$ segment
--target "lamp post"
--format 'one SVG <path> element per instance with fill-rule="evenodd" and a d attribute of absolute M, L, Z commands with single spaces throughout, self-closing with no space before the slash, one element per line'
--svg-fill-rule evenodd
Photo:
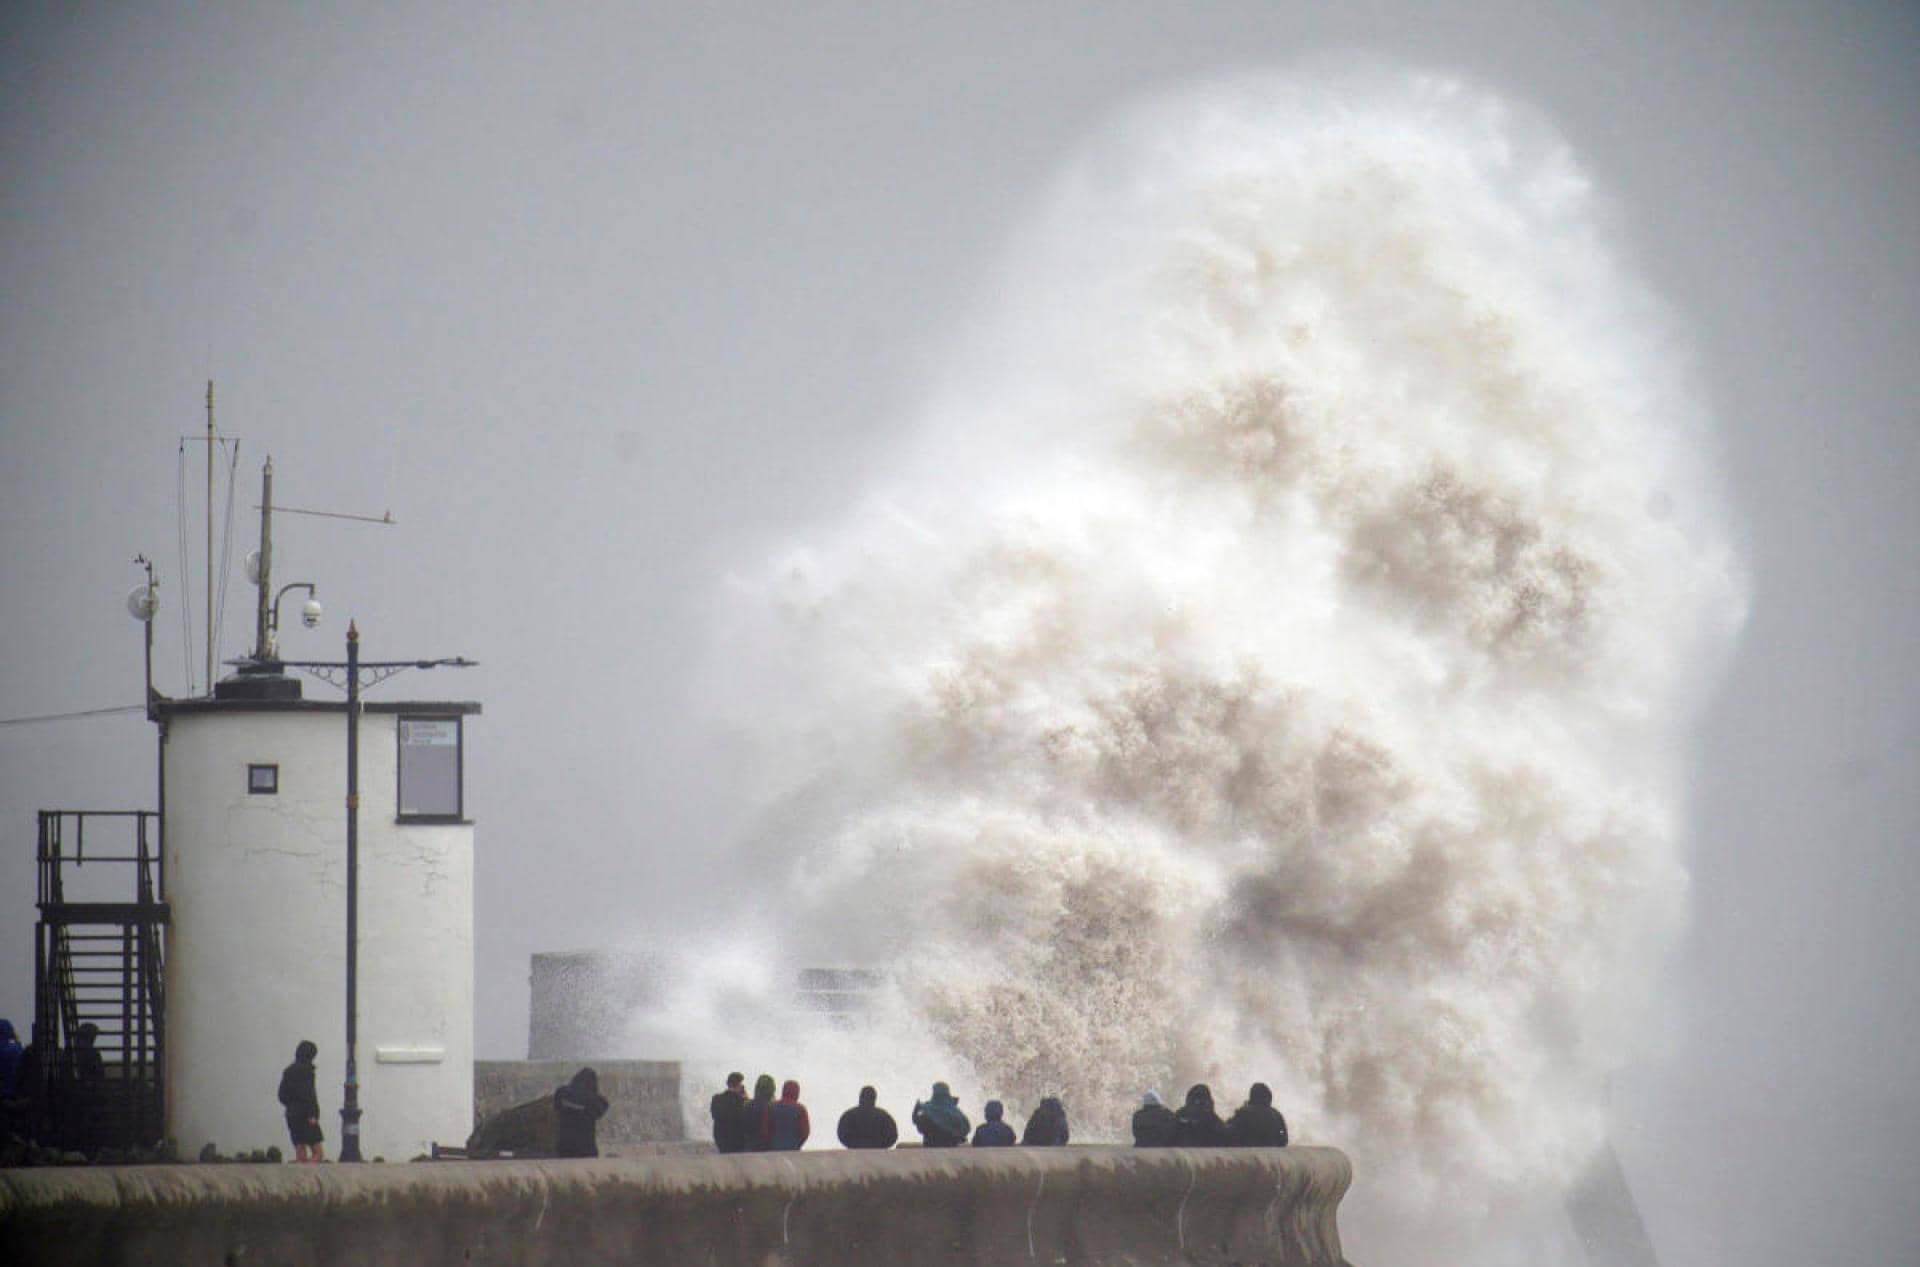
<path fill-rule="evenodd" d="M 347 874 L 345 1004 L 346 1063 L 341 1115 L 342 1131 L 341 1162 L 361 1162 L 359 1143 L 361 1111 L 358 1102 L 357 1060 L 357 930 L 359 766 L 358 743 L 360 708 L 359 683 L 359 637 L 356 623 L 351 620 L 347 634 L 347 740 L 346 797 L 346 858 Z"/>
<path fill-rule="evenodd" d="M 477 662 L 460 657 L 409 661 L 362 662 L 356 622 L 349 621 L 346 662 L 286 661 L 285 666 L 303 669 L 331 684 L 345 686 L 347 697 L 346 852 L 347 880 L 346 905 L 345 1029 L 346 1053 L 341 1122 L 341 1162 L 361 1162 L 360 1137 L 361 1108 L 358 1101 L 357 1056 L 357 1001 L 359 730 L 362 673 L 370 686 L 409 668 L 474 667 Z M 335 680 L 335 673 L 343 674 L 343 682 Z"/>
<path fill-rule="evenodd" d="M 277 634 L 281 601 L 290 590 L 304 589 L 308 597 L 303 607 L 302 622 L 309 628 L 317 627 L 324 612 L 316 596 L 316 587 L 313 583 L 295 582 L 281 587 L 272 602 L 266 637 L 262 645 L 264 650 L 259 658 L 271 660 L 278 655 Z"/>
<path fill-rule="evenodd" d="M 137 587 L 127 596 L 128 613 L 144 626 L 145 691 L 143 701 L 148 718 L 152 720 L 155 716 L 155 695 L 152 682 L 153 621 L 159 605 L 159 587 L 155 578 L 153 564 L 142 554 L 137 554 L 133 561 L 134 565 L 145 568 L 146 582 L 144 586 Z"/>

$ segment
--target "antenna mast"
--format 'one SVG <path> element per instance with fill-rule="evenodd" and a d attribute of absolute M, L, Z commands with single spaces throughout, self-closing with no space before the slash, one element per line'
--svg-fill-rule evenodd
<path fill-rule="evenodd" d="M 215 654 L 213 624 L 214 589 L 212 508 L 213 500 L 215 432 L 214 413 L 214 382 L 209 378 L 206 397 L 206 494 L 205 498 L 206 520 L 206 598 L 205 655 L 207 691 L 210 696 L 213 692 Z"/>
<path fill-rule="evenodd" d="M 257 595 L 255 660 L 267 661 L 273 653 L 270 643 L 269 595 L 271 584 L 271 566 L 272 544 L 271 529 L 272 505 L 272 463 L 269 455 L 263 466 L 260 536 L 256 577 Z"/>

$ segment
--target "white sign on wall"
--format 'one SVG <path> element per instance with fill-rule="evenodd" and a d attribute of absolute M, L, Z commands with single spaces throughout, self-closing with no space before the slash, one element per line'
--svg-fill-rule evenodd
<path fill-rule="evenodd" d="M 459 744 L 459 724 L 457 720 L 445 719 L 410 719 L 400 722 L 400 743 L 409 746 L 438 747 L 453 747 Z"/>

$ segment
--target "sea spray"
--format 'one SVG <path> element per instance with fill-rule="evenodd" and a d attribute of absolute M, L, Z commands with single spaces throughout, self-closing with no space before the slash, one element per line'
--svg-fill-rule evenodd
<path fill-rule="evenodd" d="M 768 1016 L 761 999 L 704 981 L 695 988 L 737 1043 L 852 1086 L 883 1079 L 883 1101 L 939 1077 L 1023 1111 L 1048 1091 L 1065 1094 L 1080 1138 L 1118 1138 L 1141 1089 L 1206 1080 L 1230 1104 L 1256 1079 L 1271 1083 L 1300 1140 L 1335 1142 L 1356 1159 L 1358 1208 L 1379 1226 L 1468 1228 L 1559 1191 L 1602 1139 L 1604 1079 L 1641 1048 L 1655 971 L 1684 916 L 1682 750 L 1686 719 L 1740 618 L 1741 597 L 1670 323 L 1610 255 L 1589 181 L 1549 131 L 1493 98 L 1445 79 L 1370 73 L 1233 83 L 1131 115 L 1071 170 L 1010 260 L 898 464 L 863 504 L 740 583 L 727 657 L 736 717 L 756 738 L 766 827 L 747 845 L 741 905 L 760 914 L 764 965 L 855 964 L 884 970 L 888 983 L 858 1035 Z"/>

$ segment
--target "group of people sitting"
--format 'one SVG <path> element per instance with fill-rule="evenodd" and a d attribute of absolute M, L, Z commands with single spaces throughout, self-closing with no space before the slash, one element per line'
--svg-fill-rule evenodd
<path fill-rule="evenodd" d="M 1148 1089 L 1131 1122 L 1136 1147 L 1286 1147 L 1289 1141 L 1287 1125 L 1283 1115 L 1273 1106 L 1271 1088 L 1258 1081 L 1251 1086 L 1248 1098 L 1225 1122 L 1216 1113 L 1210 1087 L 1199 1083 L 1189 1089 L 1183 1106 L 1178 1111 L 1167 1109 L 1156 1091 Z"/>
<path fill-rule="evenodd" d="M 1210 1090 L 1204 1083 L 1191 1087 L 1180 1110 L 1167 1109 L 1156 1091 L 1148 1090 L 1132 1119 L 1134 1142 L 1138 1147 L 1284 1147 L 1289 1143 L 1285 1118 L 1273 1107 L 1271 1090 L 1263 1083 L 1254 1083 L 1246 1103 L 1224 1122 L 1215 1110 Z M 772 1076 L 761 1074 L 749 1099 L 743 1074 L 734 1072 L 710 1103 L 713 1142 L 720 1153 L 799 1150 L 810 1136 L 810 1120 L 796 1080 L 786 1080 L 776 1101 Z M 915 1102 L 910 1120 L 927 1148 L 1014 1146 L 1017 1140 L 1000 1100 L 988 1100 L 983 1107 L 984 1120 L 974 1128 L 946 1082 L 936 1082 L 927 1100 Z M 862 1087 L 858 1104 L 842 1113 L 836 1130 L 840 1144 L 849 1149 L 889 1149 L 900 1137 L 893 1115 L 878 1106 L 876 1089 Z M 1059 1096 L 1045 1096 L 1029 1117 L 1017 1141 L 1022 1146 L 1065 1146 L 1071 1139 L 1066 1110 Z"/>

